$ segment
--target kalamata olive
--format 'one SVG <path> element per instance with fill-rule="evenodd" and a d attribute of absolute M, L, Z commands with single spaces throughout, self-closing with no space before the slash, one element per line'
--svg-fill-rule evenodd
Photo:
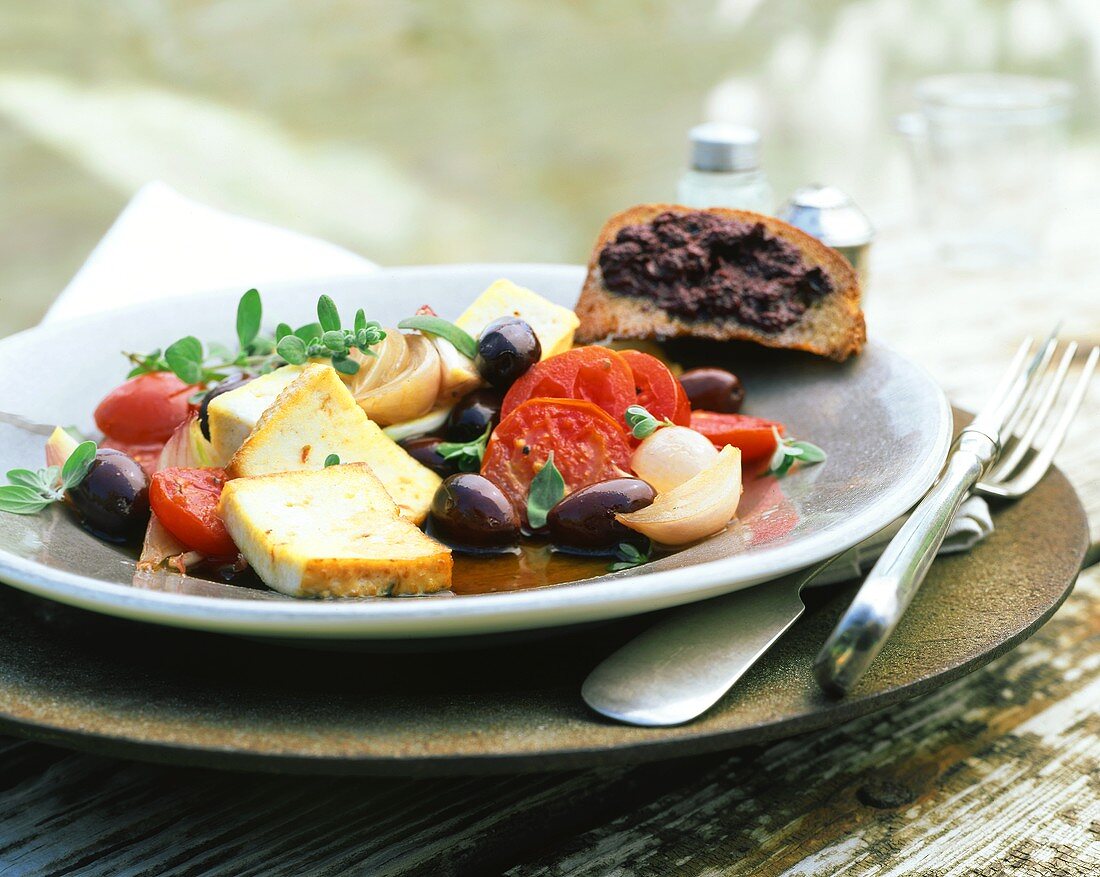
<path fill-rule="evenodd" d="M 436 492 L 431 507 L 431 524 L 433 531 L 444 541 L 457 547 L 489 548 L 509 545 L 516 542 L 519 534 L 520 522 L 516 511 L 498 487 L 487 479 L 477 474 L 458 474 L 447 477 Z"/>
<path fill-rule="evenodd" d="M 460 471 L 455 461 L 444 459 L 438 452 L 438 446 L 444 440 L 437 436 L 424 436 L 418 438 L 410 439 L 400 442 L 401 447 L 418 462 L 445 478 Z"/>
<path fill-rule="evenodd" d="M 612 548 L 634 536 L 633 532 L 615 520 L 614 514 L 636 511 L 650 505 L 656 496 L 653 488 L 643 480 L 632 478 L 617 478 L 590 485 L 574 492 L 557 503 L 548 513 L 547 522 L 551 539 L 556 545 L 590 550 Z"/>
<path fill-rule="evenodd" d="M 693 408 L 725 413 L 737 413 L 743 404 L 745 393 L 740 380 L 735 374 L 721 368 L 706 367 L 688 370 L 680 376 L 680 382 L 684 389 Z"/>
<path fill-rule="evenodd" d="M 447 441 L 460 442 L 468 442 L 479 438 L 490 425 L 495 426 L 499 422 L 502 400 L 497 391 L 482 389 L 471 392 L 460 400 L 452 410 L 444 427 L 444 434 Z"/>
<path fill-rule="evenodd" d="M 520 318 L 506 317 L 491 322 L 482 332 L 478 341 L 478 353 L 475 363 L 481 377 L 498 390 L 505 390 L 541 358 L 541 344 L 532 327 Z"/>
<path fill-rule="evenodd" d="M 95 458 L 81 482 L 66 491 L 66 500 L 79 516 L 83 525 L 97 534 L 110 539 L 122 541 L 140 536 L 146 527 L 150 514 L 148 477 L 138 462 L 120 451 L 100 448 L 96 451 Z"/>
<path fill-rule="evenodd" d="M 226 377 L 207 392 L 202 399 L 198 413 L 199 426 L 203 436 L 207 441 L 211 440 L 209 428 L 209 417 L 208 410 L 210 402 L 219 395 L 239 388 L 253 380 L 254 376 L 241 373 Z"/>

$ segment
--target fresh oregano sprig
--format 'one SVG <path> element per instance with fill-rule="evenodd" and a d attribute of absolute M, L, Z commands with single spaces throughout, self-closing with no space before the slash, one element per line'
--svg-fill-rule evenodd
<path fill-rule="evenodd" d="M 527 517 L 530 527 L 535 530 L 540 529 L 546 525 L 548 512 L 564 497 L 564 479 L 554 463 L 554 452 L 551 451 L 544 465 L 535 475 L 530 485 L 527 504 Z"/>
<path fill-rule="evenodd" d="M 625 542 L 618 545 L 616 552 L 617 561 L 608 566 L 608 570 L 612 572 L 633 568 L 643 564 L 649 562 L 651 549 L 648 544 L 644 552 L 634 544 Z"/>
<path fill-rule="evenodd" d="M 633 436 L 638 439 L 644 439 L 662 427 L 675 425 L 668 418 L 660 421 L 643 406 L 634 404 L 628 407 L 625 412 L 625 420 Z"/>
<path fill-rule="evenodd" d="M 0 511 L 27 515 L 37 513 L 54 502 L 62 500 L 66 491 L 78 485 L 85 477 L 95 459 L 96 445 L 93 441 L 84 441 L 75 448 L 62 466 L 50 466 L 39 470 L 15 469 L 7 471 L 8 485 L 0 486 Z"/>
<path fill-rule="evenodd" d="M 477 472 L 480 468 L 492 429 L 491 423 L 482 434 L 477 438 L 467 442 L 441 442 L 436 449 L 437 453 L 445 460 L 454 461 L 460 471 L 465 472 Z"/>
<path fill-rule="evenodd" d="M 776 449 L 769 463 L 767 474 L 782 478 L 796 462 L 802 465 L 810 465 L 824 462 L 827 458 L 825 451 L 812 443 L 782 437 L 774 426 L 772 431 L 777 443 Z"/>
<path fill-rule="evenodd" d="M 368 355 L 374 355 L 370 348 L 383 340 L 387 335 L 378 322 L 366 320 L 364 309 L 359 309 L 355 314 L 353 328 L 343 328 L 339 314 L 334 302 L 329 296 L 323 295 L 318 299 L 316 332 L 307 338 L 302 330 L 292 331 L 286 323 L 280 323 L 276 330 L 276 353 L 290 364 L 303 364 L 313 358 L 330 358 L 336 371 L 352 376 L 359 371 L 359 363 L 350 357 L 351 350 L 357 349 Z"/>
<path fill-rule="evenodd" d="M 270 371 L 277 363 L 274 357 L 274 341 L 260 335 L 263 312 L 261 297 L 257 289 L 250 289 L 243 294 L 238 304 L 236 318 L 236 332 L 238 339 L 238 350 L 234 352 L 220 344 L 212 343 L 207 347 L 195 336 L 184 336 L 162 351 L 158 349 L 148 354 L 125 353 L 134 366 L 126 377 L 157 371 L 171 372 L 188 384 L 203 385 L 226 378 L 232 369 L 254 369 L 261 372 Z"/>

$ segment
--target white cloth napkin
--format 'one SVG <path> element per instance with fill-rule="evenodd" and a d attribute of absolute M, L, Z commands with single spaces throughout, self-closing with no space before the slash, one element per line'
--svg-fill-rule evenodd
<path fill-rule="evenodd" d="M 65 319 L 105 309 L 188 293 L 234 287 L 262 286 L 264 282 L 315 279 L 352 274 L 377 269 L 376 264 L 328 242 L 203 205 L 183 196 L 162 182 L 152 182 L 137 193 L 48 312 L 44 321 Z M 965 501 L 945 540 L 941 553 L 964 552 L 994 531 L 986 501 L 976 497 Z M 899 520 L 851 550 L 814 581 L 819 585 L 857 576 L 879 556 L 904 519 Z"/>
<path fill-rule="evenodd" d="M 328 242 L 255 220 L 227 213 L 189 199 L 162 182 L 152 182 L 139 190 L 47 313 L 44 322 L 66 319 L 102 310 L 179 295 L 235 287 L 243 289 L 274 281 L 312 280 L 376 270 L 376 264 Z"/>

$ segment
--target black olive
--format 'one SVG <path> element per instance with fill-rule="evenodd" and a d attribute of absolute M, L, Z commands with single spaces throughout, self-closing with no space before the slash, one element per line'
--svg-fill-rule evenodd
<path fill-rule="evenodd" d="M 478 340 L 478 353 L 475 363 L 482 378 L 498 390 L 505 390 L 541 358 L 541 345 L 532 327 L 520 318 L 506 317 L 494 321 L 484 328 Z"/>
<path fill-rule="evenodd" d="M 745 398 L 745 393 L 740 380 L 735 374 L 720 368 L 707 367 L 694 369 L 684 372 L 679 379 L 693 408 L 724 413 L 735 413 L 739 411 Z"/>
<path fill-rule="evenodd" d="M 443 477 L 458 473 L 459 469 L 455 461 L 445 459 L 438 453 L 438 446 L 443 440 L 437 436 L 425 436 L 400 442 L 401 447 L 415 460 Z"/>
<path fill-rule="evenodd" d="M 80 483 L 66 491 L 66 500 L 80 518 L 83 525 L 96 534 L 112 540 L 123 541 L 141 536 L 148 522 L 150 514 L 148 477 L 138 462 L 120 451 L 109 449 L 98 449 L 90 468 Z"/>
<path fill-rule="evenodd" d="M 211 440 L 209 428 L 209 419 L 208 408 L 211 401 L 221 394 L 235 390 L 253 380 L 254 376 L 241 373 L 224 378 L 207 392 L 202 399 L 198 413 L 198 419 L 201 432 L 203 436 L 207 441 Z"/>
<path fill-rule="evenodd" d="M 491 424 L 494 428 L 499 423 L 502 400 L 498 392 L 482 389 L 470 393 L 461 399 L 451 411 L 444 428 L 444 434 L 447 441 L 458 442 L 468 442 L 479 438 Z"/>
<path fill-rule="evenodd" d="M 590 550 L 615 548 L 621 542 L 630 541 L 636 534 L 614 519 L 615 513 L 628 513 L 649 506 L 656 496 L 653 488 L 643 480 L 632 478 L 618 478 L 590 485 L 574 492 L 557 503 L 548 513 L 547 523 L 551 539 L 558 546 Z"/>
<path fill-rule="evenodd" d="M 431 507 L 431 524 L 433 532 L 452 546 L 479 548 L 490 548 L 514 544 L 518 539 L 520 522 L 515 509 L 497 486 L 487 479 L 477 474 L 455 474 L 445 479 L 435 494 Z"/>

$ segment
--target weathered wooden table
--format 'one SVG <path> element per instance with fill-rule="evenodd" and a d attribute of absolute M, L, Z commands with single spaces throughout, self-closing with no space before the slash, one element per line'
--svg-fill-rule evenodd
<path fill-rule="evenodd" d="M 364 874 L 655 875 L 1094 875 L 1100 872 L 1100 566 L 1084 571 L 1070 599 L 1033 639 L 978 672 L 934 693 L 840 727 L 763 747 L 675 762 L 581 773 L 452 780 L 308 779 L 156 767 L 76 754 L 38 744 L 0 738 L 0 875 Z M 927 363 L 958 404 L 978 404 L 1025 330 L 1043 332 L 1059 313 L 1085 341 L 1100 341 L 1100 313 L 1080 277 L 1035 296 L 1044 274 L 1015 272 L 978 278 L 952 276 L 929 261 L 884 247 L 893 256 L 880 264 L 869 303 L 872 333 Z M 1060 459 L 1089 511 L 1095 561 L 1100 540 L 1100 400 L 1093 394 Z"/>

